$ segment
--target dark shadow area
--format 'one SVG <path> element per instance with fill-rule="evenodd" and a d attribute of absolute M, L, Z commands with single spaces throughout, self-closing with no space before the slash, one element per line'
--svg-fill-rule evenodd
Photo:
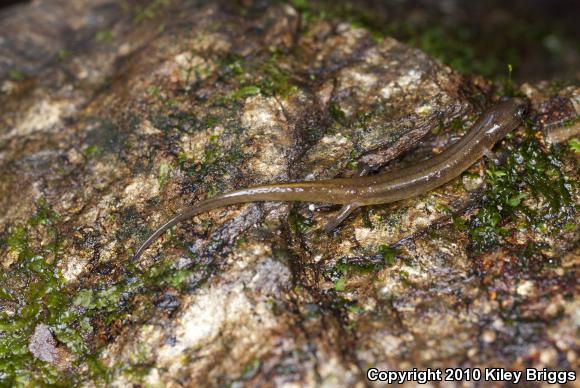
<path fill-rule="evenodd" d="M 324 0 L 307 1 L 294 0 L 292 4 L 314 15 L 329 14 L 364 26 L 380 36 L 389 35 L 421 49 L 463 73 L 475 73 L 494 79 L 508 76 L 508 64 L 512 64 L 514 80 L 523 81 L 533 81 L 545 79 L 557 79 L 577 82 L 579 78 L 580 58 L 580 27 L 577 20 L 580 13 L 580 2 L 572 0 L 517 0 L 508 2 L 495 0 L 470 1 L 454 0 L 423 0 L 389 1 L 370 0 L 341 2 Z"/>
<path fill-rule="evenodd" d="M 19 4 L 29 3 L 31 1 L 29 0 L 3 0 L 5 1 L 0 1 L 0 9 L 9 7 L 14 5 Z"/>

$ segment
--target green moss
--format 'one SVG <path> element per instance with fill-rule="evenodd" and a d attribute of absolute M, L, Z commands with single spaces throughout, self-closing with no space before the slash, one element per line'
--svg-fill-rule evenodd
<path fill-rule="evenodd" d="M 309 6 L 309 1 L 307 0 L 291 0 L 290 2 L 295 9 L 299 11 L 304 11 L 308 10 Z"/>
<path fill-rule="evenodd" d="M 140 23 L 146 20 L 150 19 L 154 19 L 159 12 L 165 7 L 169 5 L 170 0 L 153 0 L 144 5 L 140 5 L 137 7 L 133 21 L 136 23 Z"/>
<path fill-rule="evenodd" d="M 88 147 L 83 151 L 83 153 L 86 158 L 90 159 L 101 154 L 101 152 L 98 146 L 97 145 L 93 145 Z"/>
<path fill-rule="evenodd" d="M 17 313 L 12 314 L 0 309 L 0 386 L 26 385 L 31 386 L 44 386 L 48 385 L 69 386 L 81 385 L 88 381 L 105 385 L 110 377 L 118 373 L 117 369 L 104 368 L 99 361 L 100 351 L 93 336 L 97 334 L 95 326 L 102 330 L 122 319 L 126 319 L 130 310 L 133 315 L 150 314 L 150 308 L 140 310 L 131 304 L 133 296 L 140 295 L 139 306 L 147 305 L 147 301 L 169 287 L 179 289 L 188 286 L 195 273 L 199 273 L 199 268 L 193 264 L 190 268 L 176 268 L 174 262 L 159 262 L 146 269 L 126 265 L 124 274 L 116 281 L 96 279 L 88 288 L 85 282 L 67 283 L 60 272 L 60 263 L 62 256 L 59 233 L 56 226 L 59 216 L 44 199 L 36 202 L 36 213 L 25 222 L 11 226 L 1 244 L 15 257 L 11 266 L 0 274 L 0 303 L 8 302 Z M 58 371 L 53 365 L 36 359 L 28 350 L 29 341 L 35 329 L 41 323 L 48 325 L 59 345 L 67 349 L 71 356 L 72 368 L 65 371 Z"/>
<path fill-rule="evenodd" d="M 244 69 L 244 61 L 239 57 L 236 56 L 228 58 L 222 65 L 223 69 L 221 76 L 226 79 L 233 77 L 238 77 L 244 74 L 245 70 Z"/>
<path fill-rule="evenodd" d="M 34 215 L 28 220 L 28 224 L 32 226 L 45 225 L 51 224 L 57 220 L 58 220 L 59 216 L 51 207 L 45 199 L 41 198 L 35 203 L 36 211 Z"/>
<path fill-rule="evenodd" d="M 569 140 L 568 143 L 570 150 L 576 153 L 580 153 L 580 140 L 577 138 L 573 138 Z"/>
<path fill-rule="evenodd" d="M 148 86 L 146 90 L 148 95 L 154 98 L 159 98 L 161 95 L 161 90 L 159 87 L 155 86 Z"/>
<path fill-rule="evenodd" d="M 504 165 L 500 167 L 487 163 L 487 188 L 483 195 L 483 204 L 478 214 L 471 221 L 470 237 L 476 253 L 494 249 L 505 242 L 505 237 L 513 233 L 507 225 L 511 222 L 519 227 L 550 235 L 559 233 L 564 225 L 575 218 L 576 209 L 571 200 L 570 190 L 575 183 L 566 178 L 560 171 L 561 164 L 555 152 L 550 153 L 544 150 L 534 138 L 532 132 L 529 132 L 523 142 L 513 150 Z"/>
<path fill-rule="evenodd" d="M 58 258 L 51 261 L 47 258 L 59 253 L 58 233 L 52 229 L 52 224 L 58 216 L 44 200 L 37 202 L 37 212 L 25 223 L 12 226 L 6 241 L 9 250 L 17 255 L 18 260 L 0 275 L 0 282 L 3 286 L 3 295 L 12 301 L 16 306 L 18 313 L 11 315 L 0 313 L 0 385 L 44 385 L 48 384 L 71 385 L 74 380 L 74 376 L 59 372 L 51 365 L 35 359 L 28 351 L 28 343 L 37 325 L 41 323 L 49 325 L 56 337 L 64 343 L 74 336 L 75 327 L 70 326 L 72 313 L 67 310 L 68 295 L 65 291 L 65 283 L 57 266 Z M 39 248 L 30 241 L 35 234 L 51 241 Z"/>
<path fill-rule="evenodd" d="M 189 268 L 175 269 L 173 263 L 169 263 L 165 264 L 161 263 L 148 269 L 144 276 L 137 278 L 139 283 L 141 283 L 149 289 L 153 289 L 157 287 L 165 287 L 170 286 L 176 289 L 179 289 L 186 284 L 193 276 L 197 267 Z"/>
<path fill-rule="evenodd" d="M 284 69 L 280 64 L 285 60 L 277 50 L 273 52 L 264 53 L 264 56 L 257 56 L 250 59 L 244 60 L 236 56 L 229 56 L 223 59 L 219 64 L 219 69 L 218 74 L 220 79 L 231 86 L 231 90 L 222 97 L 216 100 L 216 104 L 229 106 L 233 103 L 239 102 L 247 97 L 260 94 L 266 96 L 274 96 L 285 98 L 294 93 L 297 89 L 291 80 L 290 73 Z"/>
<path fill-rule="evenodd" d="M 305 217 L 298 212 L 296 208 L 293 208 L 289 215 L 288 219 L 290 226 L 291 230 L 296 233 L 303 233 L 307 232 L 311 229 L 313 225 L 313 221 L 310 219 Z"/>
<path fill-rule="evenodd" d="M 149 118 L 154 127 L 165 132 L 174 131 L 188 133 L 193 133 L 208 127 L 207 123 L 202 120 L 200 120 L 190 112 L 176 111 L 169 112 L 163 112 Z"/>
<path fill-rule="evenodd" d="M 333 282 L 336 291 L 344 291 L 348 280 L 351 276 L 368 274 L 376 272 L 383 268 L 386 265 L 392 265 L 397 255 L 397 251 L 384 246 L 379 249 L 381 253 L 382 260 L 377 257 L 361 258 L 355 258 L 349 259 L 345 258 L 341 259 L 332 267 L 325 271 L 325 277 Z"/>
<path fill-rule="evenodd" d="M 308 36 L 308 29 L 310 24 L 320 19 L 345 21 L 349 22 L 355 27 L 362 27 L 368 30 L 375 42 L 379 42 L 386 36 L 393 36 L 409 44 L 413 45 L 434 56 L 458 70 L 465 72 L 477 72 L 487 74 L 494 70 L 497 65 L 496 56 L 487 56 L 483 58 L 477 58 L 473 46 L 474 35 L 469 28 L 462 28 L 448 29 L 436 24 L 425 26 L 415 25 L 405 21 L 392 20 L 388 22 L 378 19 L 376 14 L 352 1 L 338 3 L 325 1 L 317 2 L 298 1 L 292 3 L 301 14 L 304 25 L 304 34 Z"/>
<path fill-rule="evenodd" d="M 580 116 L 578 116 L 571 118 L 567 119 L 563 122 L 563 126 L 567 128 L 569 128 L 575 125 L 576 124 L 580 123 Z M 575 139 L 578 140 L 577 138 L 574 138 L 570 140 L 573 140 Z"/>
<path fill-rule="evenodd" d="M 110 373 L 108 369 L 98 360 L 97 356 L 93 355 L 88 355 L 90 356 L 86 356 L 84 360 L 87 367 L 90 375 L 91 375 L 94 382 L 97 383 L 97 386 L 105 386 L 110 380 Z"/>
<path fill-rule="evenodd" d="M 404 284 L 406 286 L 411 286 L 413 285 L 409 278 L 410 276 L 408 272 L 404 270 L 400 270 L 399 273 L 399 278 L 403 285 Z"/>
<path fill-rule="evenodd" d="M 419 31 L 413 32 L 409 42 L 428 54 L 437 57 L 450 66 L 458 71 L 467 73 L 472 72 L 483 74 L 491 74 L 498 66 L 497 58 L 492 56 L 488 56 L 484 58 L 476 58 L 475 48 L 472 44 L 474 37 L 469 29 L 464 29 L 460 28 L 455 31 L 451 31 L 439 25 L 434 25 L 420 32 Z M 394 33 L 401 27 L 394 25 Z"/>
<path fill-rule="evenodd" d="M 220 151 L 219 141 L 219 136 L 211 135 L 209 138 L 208 143 L 204 151 L 203 161 L 200 169 L 209 164 L 213 164 L 221 154 Z"/>
<path fill-rule="evenodd" d="M 344 291 L 346 287 L 346 283 L 347 279 L 346 280 L 346 275 L 344 275 L 338 279 L 334 282 L 334 287 L 335 291 L 340 292 Z"/>
<path fill-rule="evenodd" d="M 392 248 L 387 245 L 381 245 L 379 248 L 379 253 L 382 257 L 384 262 L 386 266 L 392 266 L 395 262 L 398 252 L 397 250 Z"/>
<path fill-rule="evenodd" d="M 99 43 L 106 43 L 111 42 L 113 38 L 113 33 L 109 30 L 100 30 L 102 31 L 98 31 L 95 35 L 95 41 Z"/>
<path fill-rule="evenodd" d="M 386 224 L 390 228 L 396 228 L 400 227 L 401 221 L 404 213 L 404 209 L 392 209 L 394 210 L 389 209 L 388 211 L 382 212 L 380 214 L 380 221 Z"/>
<path fill-rule="evenodd" d="M 567 232 L 571 232 L 575 230 L 577 226 L 576 225 L 574 222 L 569 222 L 565 224 L 563 228 L 563 231 L 567 233 Z"/>
<path fill-rule="evenodd" d="M 9 250 L 20 258 L 26 251 L 26 255 L 30 254 L 28 250 L 28 243 L 26 230 L 24 225 L 17 225 L 12 227 L 9 231 L 10 233 L 7 239 L 7 243 Z"/>
<path fill-rule="evenodd" d="M 159 175 L 158 180 L 160 187 L 164 186 L 167 181 L 169 177 L 169 175 L 172 169 L 171 165 L 170 165 L 166 163 L 161 163 L 159 167 Z"/>
<path fill-rule="evenodd" d="M 453 225 L 457 230 L 461 231 L 465 231 L 467 227 L 467 224 L 465 219 L 461 217 L 452 217 L 452 221 Z"/>
<path fill-rule="evenodd" d="M 110 312 L 118 309 L 120 300 L 123 292 L 127 291 L 126 288 L 116 285 L 111 286 L 95 292 L 91 289 L 81 289 L 73 300 L 73 304 L 84 307 L 89 310 L 96 309 L 102 310 Z"/>
<path fill-rule="evenodd" d="M 435 210 L 436 210 L 441 213 L 448 214 L 450 213 L 450 210 L 448 206 L 444 204 L 438 203 L 437 202 L 434 206 Z"/>
<path fill-rule="evenodd" d="M 89 158 L 105 154 L 117 154 L 124 148 L 127 135 L 122 129 L 109 119 L 97 119 L 93 128 L 88 133 L 85 139 L 85 143 L 89 146 L 84 151 L 85 156 Z"/>
<path fill-rule="evenodd" d="M 93 303 L 94 299 L 94 294 L 92 290 L 93 289 L 81 289 L 73 300 L 73 303 L 76 305 L 81 306 L 85 308 L 91 309 L 96 307 L 96 304 Z"/>
<path fill-rule="evenodd" d="M 331 101 L 329 105 L 329 110 L 330 114 L 336 122 L 341 123 L 339 124 L 345 125 L 346 117 L 345 113 L 344 113 L 338 104 L 337 102 Z"/>
<path fill-rule="evenodd" d="M 21 81 L 25 79 L 26 77 L 26 76 L 22 71 L 15 69 L 11 69 L 8 75 L 10 80 L 15 81 Z"/>
<path fill-rule="evenodd" d="M 251 85 L 240 88 L 240 89 L 234 93 L 236 98 L 251 96 L 256 95 L 261 93 L 261 90 L 259 86 Z"/>
<path fill-rule="evenodd" d="M 254 376 L 259 370 L 261 366 L 261 363 L 259 359 L 254 359 L 245 365 L 240 380 L 247 380 Z"/>
<path fill-rule="evenodd" d="M 513 70 L 513 66 L 511 63 L 507 65 L 507 69 L 508 73 L 507 76 L 503 82 L 503 86 L 502 90 L 501 95 L 506 96 L 514 97 L 516 95 L 516 91 L 512 78 Z"/>
<path fill-rule="evenodd" d="M 223 139 L 237 136 L 239 130 L 237 122 L 232 125 L 228 117 L 218 117 L 212 114 L 202 117 L 178 113 L 165 117 L 161 115 L 156 116 L 152 119 L 156 127 L 169 132 L 174 131 L 192 133 L 203 131 L 213 133 L 209 137 L 201 158 L 197 155 L 193 155 L 184 150 L 178 151 L 176 159 L 179 169 L 187 173 L 196 184 L 201 186 L 207 191 L 221 192 L 221 187 L 215 187 L 214 182 L 206 177 L 211 176 L 232 175 L 232 165 L 239 165 L 238 162 L 242 156 L 242 144 L 237 142 L 231 143 L 222 141 Z M 219 123 L 223 126 L 224 131 L 216 134 L 214 128 Z"/>
<path fill-rule="evenodd" d="M 228 104 L 249 96 L 257 95 L 261 93 L 260 87 L 255 85 L 247 85 L 249 86 L 244 86 L 227 94 L 221 102 L 224 104 Z"/>
<path fill-rule="evenodd" d="M 63 48 L 58 51 L 58 58 L 60 61 L 64 61 L 72 56 L 72 52 L 70 50 L 66 49 Z"/>
<path fill-rule="evenodd" d="M 279 64 L 280 59 L 277 51 L 271 55 L 269 60 L 259 69 L 257 74 L 261 74 L 263 75 L 258 84 L 260 86 L 262 93 L 268 96 L 277 96 L 285 98 L 296 91 L 296 87 L 292 83 L 290 79 L 290 73 L 284 69 Z"/>

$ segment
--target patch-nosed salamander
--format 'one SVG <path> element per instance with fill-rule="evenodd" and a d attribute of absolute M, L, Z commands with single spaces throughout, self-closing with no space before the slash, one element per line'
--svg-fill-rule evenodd
<path fill-rule="evenodd" d="M 168 229 L 182 221 L 215 208 L 256 201 L 299 201 L 318 202 L 344 205 L 337 214 L 328 223 L 325 228 L 328 232 L 340 224 L 352 211 L 361 206 L 390 203 L 422 194 L 440 186 L 455 178 L 485 155 L 495 160 L 491 150 L 496 143 L 520 124 L 526 112 L 526 106 L 520 99 L 506 99 L 494 106 L 483 113 L 462 138 L 434 157 L 411 166 L 381 174 L 369 176 L 288 183 L 275 183 L 238 190 L 207 199 L 185 210 L 171 219 L 161 226 L 143 242 L 135 254 L 133 259 L 138 259 L 153 242 Z"/>

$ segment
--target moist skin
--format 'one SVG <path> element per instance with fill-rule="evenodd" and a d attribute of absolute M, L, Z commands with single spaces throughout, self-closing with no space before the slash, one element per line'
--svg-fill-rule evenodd
<path fill-rule="evenodd" d="M 422 194 L 440 186 L 455 178 L 484 156 L 495 159 L 491 150 L 494 145 L 520 124 L 526 111 L 526 106 L 518 99 L 509 99 L 501 102 L 484 112 L 462 138 L 435 157 L 405 168 L 378 175 L 306 182 L 282 183 L 251 187 L 220 195 L 203 201 L 183 211 L 158 228 L 140 247 L 133 258 L 137 260 L 153 242 L 168 229 L 182 221 L 204 212 L 220 207 L 243 203 L 259 201 L 301 201 L 340 204 L 344 205 L 337 215 L 330 220 L 325 229 L 330 231 L 343 221 L 351 212 L 361 206 L 390 203 Z"/>

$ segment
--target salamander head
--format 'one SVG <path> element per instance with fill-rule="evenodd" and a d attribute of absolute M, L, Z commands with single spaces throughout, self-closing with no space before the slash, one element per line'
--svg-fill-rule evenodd
<path fill-rule="evenodd" d="M 516 98 L 501 99 L 500 102 L 489 110 L 486 114 L 490 115 L 487 125 L 485 125 L 483 129 L 490 143 L 494 144 L 506 136 L 510 132 L 519 126 L 527 114 L 527 105 L 522 99 Z"/>

